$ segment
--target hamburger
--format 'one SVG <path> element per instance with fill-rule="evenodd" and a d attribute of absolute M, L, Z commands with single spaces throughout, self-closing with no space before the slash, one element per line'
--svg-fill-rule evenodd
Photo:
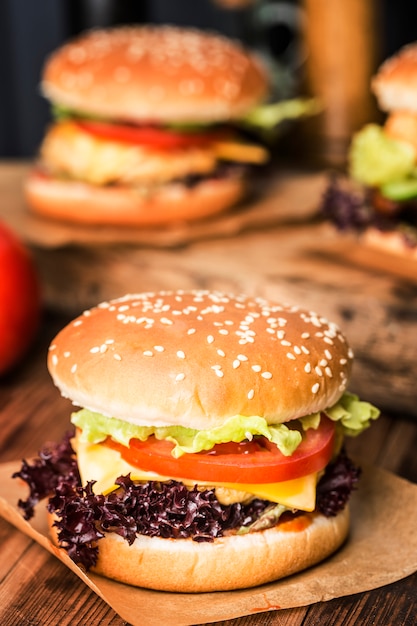
<path fill-rule="evenodd" d="M 335 177 L 325 197 L 323 211 L 340 229 L 359 231 L 365 244 L 398 254 L 409 259 L 417 259 L 417 42 L 404 47 L 382 64 L 372 81 L 371 87 L 380 109 L 386 116 L 383 124 L 369 123 L 353 136 L 349 154 L 349 175 L 354 184 L 345 185 Z"/>
<path fill-rule="evenodd" d="M 268 154 L 258 141 L 249 140 L 237 123 L 267 98 L 269 91 L 267 72 L 258 59 L 239 43 L 218 34 L 170 26 L 123 26 L 86 32 L 56 50 L 45 62 L 41 85 L 44 96 L 52 103 L 54 118 L 42 142 L 38 162 L 25 181 L 25 194 L 29 208 L 43 216 L 76 223 L 151 226 L 199 219 L 221 211 L 237 203 L 245 194 L 249 168 L 266 162 Z"/>
<path fill-rule="evenodd" d="M 39 501 L 46 498 L 53 540 L 80 566 L 121 582 L 152 589 L 179 592 L 203 592 L 251 587 L 287 576 L 321 561 L 343 545 L 349 531 L 349 496 L 358 483 L 360 471 L 345 453 L 344 436 L 360 434 L 379 415 L 376 408 L 346 390 L 354 356 L 339 328 L 316 313 L 255 298 L 198 290 L 134 294 L 103 303 L 81 315 L 60 331 L 48 349 L 48 370 L 61 393 L 79 408 L 70 417 L 75 430 L 58 444 L 46 446 L 33 462 L 24 461 L 15 476 L 29 484 L 30 496 L 19 504 L 28 519 Z"/>

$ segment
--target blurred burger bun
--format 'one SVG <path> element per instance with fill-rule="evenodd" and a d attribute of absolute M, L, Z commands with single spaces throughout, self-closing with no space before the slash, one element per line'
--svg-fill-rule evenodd
<path fill-rule="evenodd" d="M 61 113 L 50 127 L 41 146 L 38 164 L 29 175 L 25 187 L 27 202 L 32 210 L 47 217 L 94 224 L 161 225 L 183 220 L 190 221 L 219 212 L 235 204 L 245 193 L 247 168 L 238 155 L 240 139 L 228 125 L 265 100 L 268 94 L 267 74 L 256 58 L 236 42 L 214 33 L 168 26 L 126 26 L 109 29 L 88 31 L 55 51 L 45 63 L 41 85 L 43 93 Z M 107 132 L 119 126 L 129 129 L 150 129 L 159 133 L 155 141 L 131 142 Z M 188 145 L 165 147 L 166 132 L 197 139 Z M 220 125 L 224 135 L 219 138 L 198 142 L 199 133 L 209 133 Z M 91 131 L 91 122 L 106 123 L 106 135 Z M 224 157 L 224 141 L 232 146 L 238 162 L 236 167 L 235 157 Z"/>

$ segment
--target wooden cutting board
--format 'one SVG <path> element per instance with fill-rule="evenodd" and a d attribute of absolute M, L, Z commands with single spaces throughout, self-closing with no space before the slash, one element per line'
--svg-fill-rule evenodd
<path fill-rule="evenodd" d="M 26 164 L 0 163 L 0 216 L 18 232 L 32 251 L 42 279 L 47 306 L 71 315 L 105 300 L 135 291 L 200 287 L 253 294 L 298 304 L 327 316 L 342 326 L 356 354 L 351 389 L 385 409 L 417 416 L 417 387 L 414 381 L 417 369 L 417 263 L 406 263 L 395 256 L 363 249 L 354 238 L 342 237 L 317 218 L 317 207 L 327 182 L 326 173 L 276 171 L 273 176 L 258 182 L 258 195 L 243 205 L 217 218 L 189 225 L 179 224 L 164 230 L 145 230 L 89 229 L 49 222 L 28 214 L 22 195 L 22 181 L 27 169 Z"/>

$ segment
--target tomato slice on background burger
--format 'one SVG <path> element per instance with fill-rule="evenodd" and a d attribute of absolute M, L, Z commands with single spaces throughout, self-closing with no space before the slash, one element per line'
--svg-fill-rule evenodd
<path fill-rule="evenodd" d="M 223 131 L 180 132 L 175 130 L 148 125 L 140 126 L 125 124 L 117 124 L 99 121 L 82 120 L 78 120 L 74 122 L 80 129 L 95 136 L 110 140 L 140 145 L 144 145 L 160 149 L 180 149 L 205 146 L 214 141 L 224 140 L 231 135 Z"/>
<path fill-rule="evenodd" d="M 335 425 L 329 418 L 322 416 L 319 427 L 315 429 L 308 429 L 303 435 L 302 442 L 291 456 L 284 456 L 275 445 L 263 437 L 256 437 L 252 440 L 239 443 L 230 442 L 216 445 L 211 450 L 197 453 L 185 454 L 178 458 L 172 457 L 173 444 L 166 440 L 159 440 L 152 436 L 145 441 L 131 439 L 129 448 L 108 438 L 104 444 L 120 453 L 123 459 L 130 464 L 143 470 L 156 472 L 161 475 L 194 480 L 219 482 L 252 484 L 281 482 L 298 478 L 322 470 L 329 462 L 334 451 Z"/>

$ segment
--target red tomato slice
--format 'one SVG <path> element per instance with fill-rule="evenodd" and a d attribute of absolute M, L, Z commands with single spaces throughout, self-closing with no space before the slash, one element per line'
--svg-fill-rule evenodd
<path fill-rule="evenodd" d="M 101 122 L 80 120 L 75 122 L 82 130 L 99 137 L 125 143 L 144 145 L 160 149 L 178 149 L 205 145 L 221 138 L 225 139 L 225 133 L 213 132 L 208 132 L 182 133 L 171 130 L 149 126 L 137 126 L 125 124 L 116 124 Z"/>
<path fill-rule="evenodd" d="M 184 455 L 177 459 L 172 456 L 173 443 L 163 440 L 157 440 L 153 435 L 144 442 L 132 438 L 128 448 L 108 438 L 104 444 L 119 451 L 123 459 L 132 465 L 147 471 L 153 471 L 165 476 L 205 481 L 255 484 L 279 482 L 298 478 L 323 469 L 330 460 L 333 452 L 335 432 L 335 425 L 329 418 L 322 416 L 318 430 L 310 429 L 305 432 L 301 443 L 291 457 L 283 455 L 276 446 L 263 437 L 256 437 L 250 442 L 218 444 L 210 451 Z"/>

